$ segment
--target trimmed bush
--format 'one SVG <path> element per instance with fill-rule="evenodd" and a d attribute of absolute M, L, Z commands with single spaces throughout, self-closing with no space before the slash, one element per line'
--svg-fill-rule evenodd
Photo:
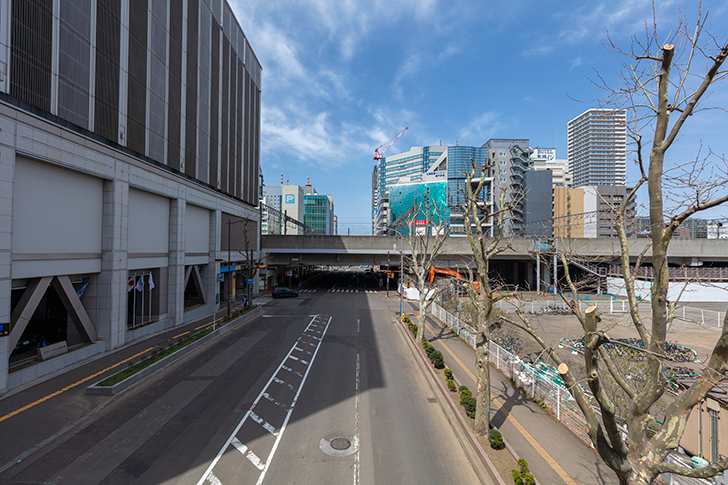
<path fill-rule="evenodd" d="M 408 323 L 408 327 L 412 333 L 415 338 L 416 336 L 418 328 L 418 327 L 416 324 L 409 322 Z"/>
<path fill-rule="evenodd" d="M 466 413 L 470 418 L 474 418 L 476 410 L 477 405 L 477 401 L 476 399 L 472 397 L 468 397 L 465 401 L 463 405 L 464 408 Z"/>
<path fill-rule="evenodd" d="M 460 386 L 460 404 L 463 405 L 466 399 L 472 397 L 472 392 L 465 386 Z"/>
<path fill-rule="evenodd" d="M 437 351 L 432 345 L 425 347 L 425 351 L 429 359 L 430 358 L 431 360 L 431 356 L 434 352 L 438 352 Z"/>
<path fill-rule="evenodd" d="M 461 392 L 461 394 L 463 390 L 468 390 L 467 386 L 463 385 L 462 385 L 458 388 L 458 392 Z"/>
<path fill-rule="evenodd" d="M 489 440 L 490 446 L 494 449 L 499 450 L 504 448 L 505 446 L 502 435 L 499 431 L 495 429 L 491 429 L 489 432 Z"/>
<path fill-rule="evenodd" d="M 432 363 L 435 368 L 440 369 L 444 368 L 444 359 L 442 353 L 436 350 L 430 353 L 429 352 L 429 357 Z"/>
<path fill-rule="evenodd" d="M 453 379 L 448 379 L 447 382 L 448 389 L 453 392 L 455 392 L 456 388 L 456 385 Z"/>
<path fill-rule="evenodd" d="M 445 370 L 444 368 L 444 373 L 445 375 L 448 380 L 453 380 L 453 375 L 451 369 L 446 368 Z"/>
<path fill-rule="evenodd" d="M 519 459 L 518 464 L 520 469 L 512 469 L 512 476 L 514 481 L 514 485 L 535 485 L 535 479 L 532 473 L 530 473 L 528 465 L 526 459 Z"/>

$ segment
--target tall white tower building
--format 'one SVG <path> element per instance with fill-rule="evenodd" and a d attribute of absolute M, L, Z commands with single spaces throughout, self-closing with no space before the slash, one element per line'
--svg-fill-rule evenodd
<path fill-rule="evenodd" d="M 573 176 L 573 183 L 574 187 L 591 186 L 626 186 L 626 111 L 621 110 L 590 109 L 568 122 L 568 170 Z"/>

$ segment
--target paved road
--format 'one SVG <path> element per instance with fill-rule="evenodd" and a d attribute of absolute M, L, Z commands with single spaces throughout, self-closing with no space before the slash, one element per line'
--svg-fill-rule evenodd
<path fill-rule="evenodd" d="M 394 325 L 373 276 L 340 271 L 312 279 L 298 298 L 271 301 L 259 316 L 234 331 L 230 331 L 131 390 L 113 398 L 84 395 L 78 386 L 8 418 L 8 414 L 87 376 L 93 369 L 84 367 L 0 401 L 0 436 L 18 438 L 0 449 L 1 465 L 45 440 L 46 444 L 0 473 L 0 483 L 144 484 L 203 483 L 478 483 L 477 478 L 440 407 L 431 401 L 434 395 L 406 347 L 401 332 Z"/>
<path fill-rule="evenodd" d="M 533 473 L 542 485 L 551 484 L 619 484 L 613 472 L 588 448 L 565 428 L 544 413 L 507 379 L 495 369 L 491 369 L 493 405 L 491 423 L 501 431 L 505 438 L 521 457 L 527 460 Z M 424 336 L 443 353 L 446 362 L 461 383 L 472 389 L 476 388 L 475 378 L 476 370 L 474 352 L 470 347 L 429 315 Z M 415 313 L 416 306 L 407 302 L 405 311 Z"/>

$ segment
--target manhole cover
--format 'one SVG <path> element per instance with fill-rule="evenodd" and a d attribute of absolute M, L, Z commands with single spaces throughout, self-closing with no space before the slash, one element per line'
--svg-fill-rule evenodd
<path fill-rule="evenodd" d="M 344 438 L 335 438 L 330 441 L 330 446 L 335 450 L 345 450 L 351 447 L 351 443 L 348 439 Z"/>

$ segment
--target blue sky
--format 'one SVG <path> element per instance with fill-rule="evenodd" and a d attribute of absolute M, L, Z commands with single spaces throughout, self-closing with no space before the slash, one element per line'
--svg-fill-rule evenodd
<path fill-rule="evenodd" d="M 626 58 L 603 47 L 608 35 L 619 45 L 629 49 L 631 35 L 645 32 L 645 21 L 652 25 L 652 3 L 644 0 L 580 1 L 561 0 L 484 2 L 421 0 L 312 0 L 308 1 L 230 0 L 235 13 L 263 67 L 261 163 L 266 185 L 279 184 L 281 172 L 290 183 L 305 184 L 308 177 L 319 193 L 333 195 L 341 234 L 370 234 L 371 177 L 374 149 L 408 126 L 410 130 L 390 149 L 389 154 L 405 151 L 412 146 L 451 144 L 479 146 L 491 138 L 529 138 L 532 147 L 556 147 L 558 158 L 566 158 L 566 122 L 597 104 L 590 101 L 604 94 L 587 79 L 596 70 L 608 81 L 617 84 L 615 72 Z M 728 117 L 724 111 L 708 111 L 694 117 L 670 156 L 675 163 L 694 156 L 700 143 L 720 153 L 726 152 Z M 708 30 L 724 43 L 728 35 L 728 1 L 703 2 L 703 10 L 709 10 Z M 656 15 L 660 34 L 665 40 L 674 29 L 681 7 L 678 2 L 658 1 Z M 710 102 L 728 107 L 728 85 L 718 87 Z M 694 22 L 697 2 L 685 2 L 682 7 L 690 22 Z M 628 161 L 628 182 L 637 176 L 632 164 Z M 724 211 L 711 216 L 725 216 Z"/>

